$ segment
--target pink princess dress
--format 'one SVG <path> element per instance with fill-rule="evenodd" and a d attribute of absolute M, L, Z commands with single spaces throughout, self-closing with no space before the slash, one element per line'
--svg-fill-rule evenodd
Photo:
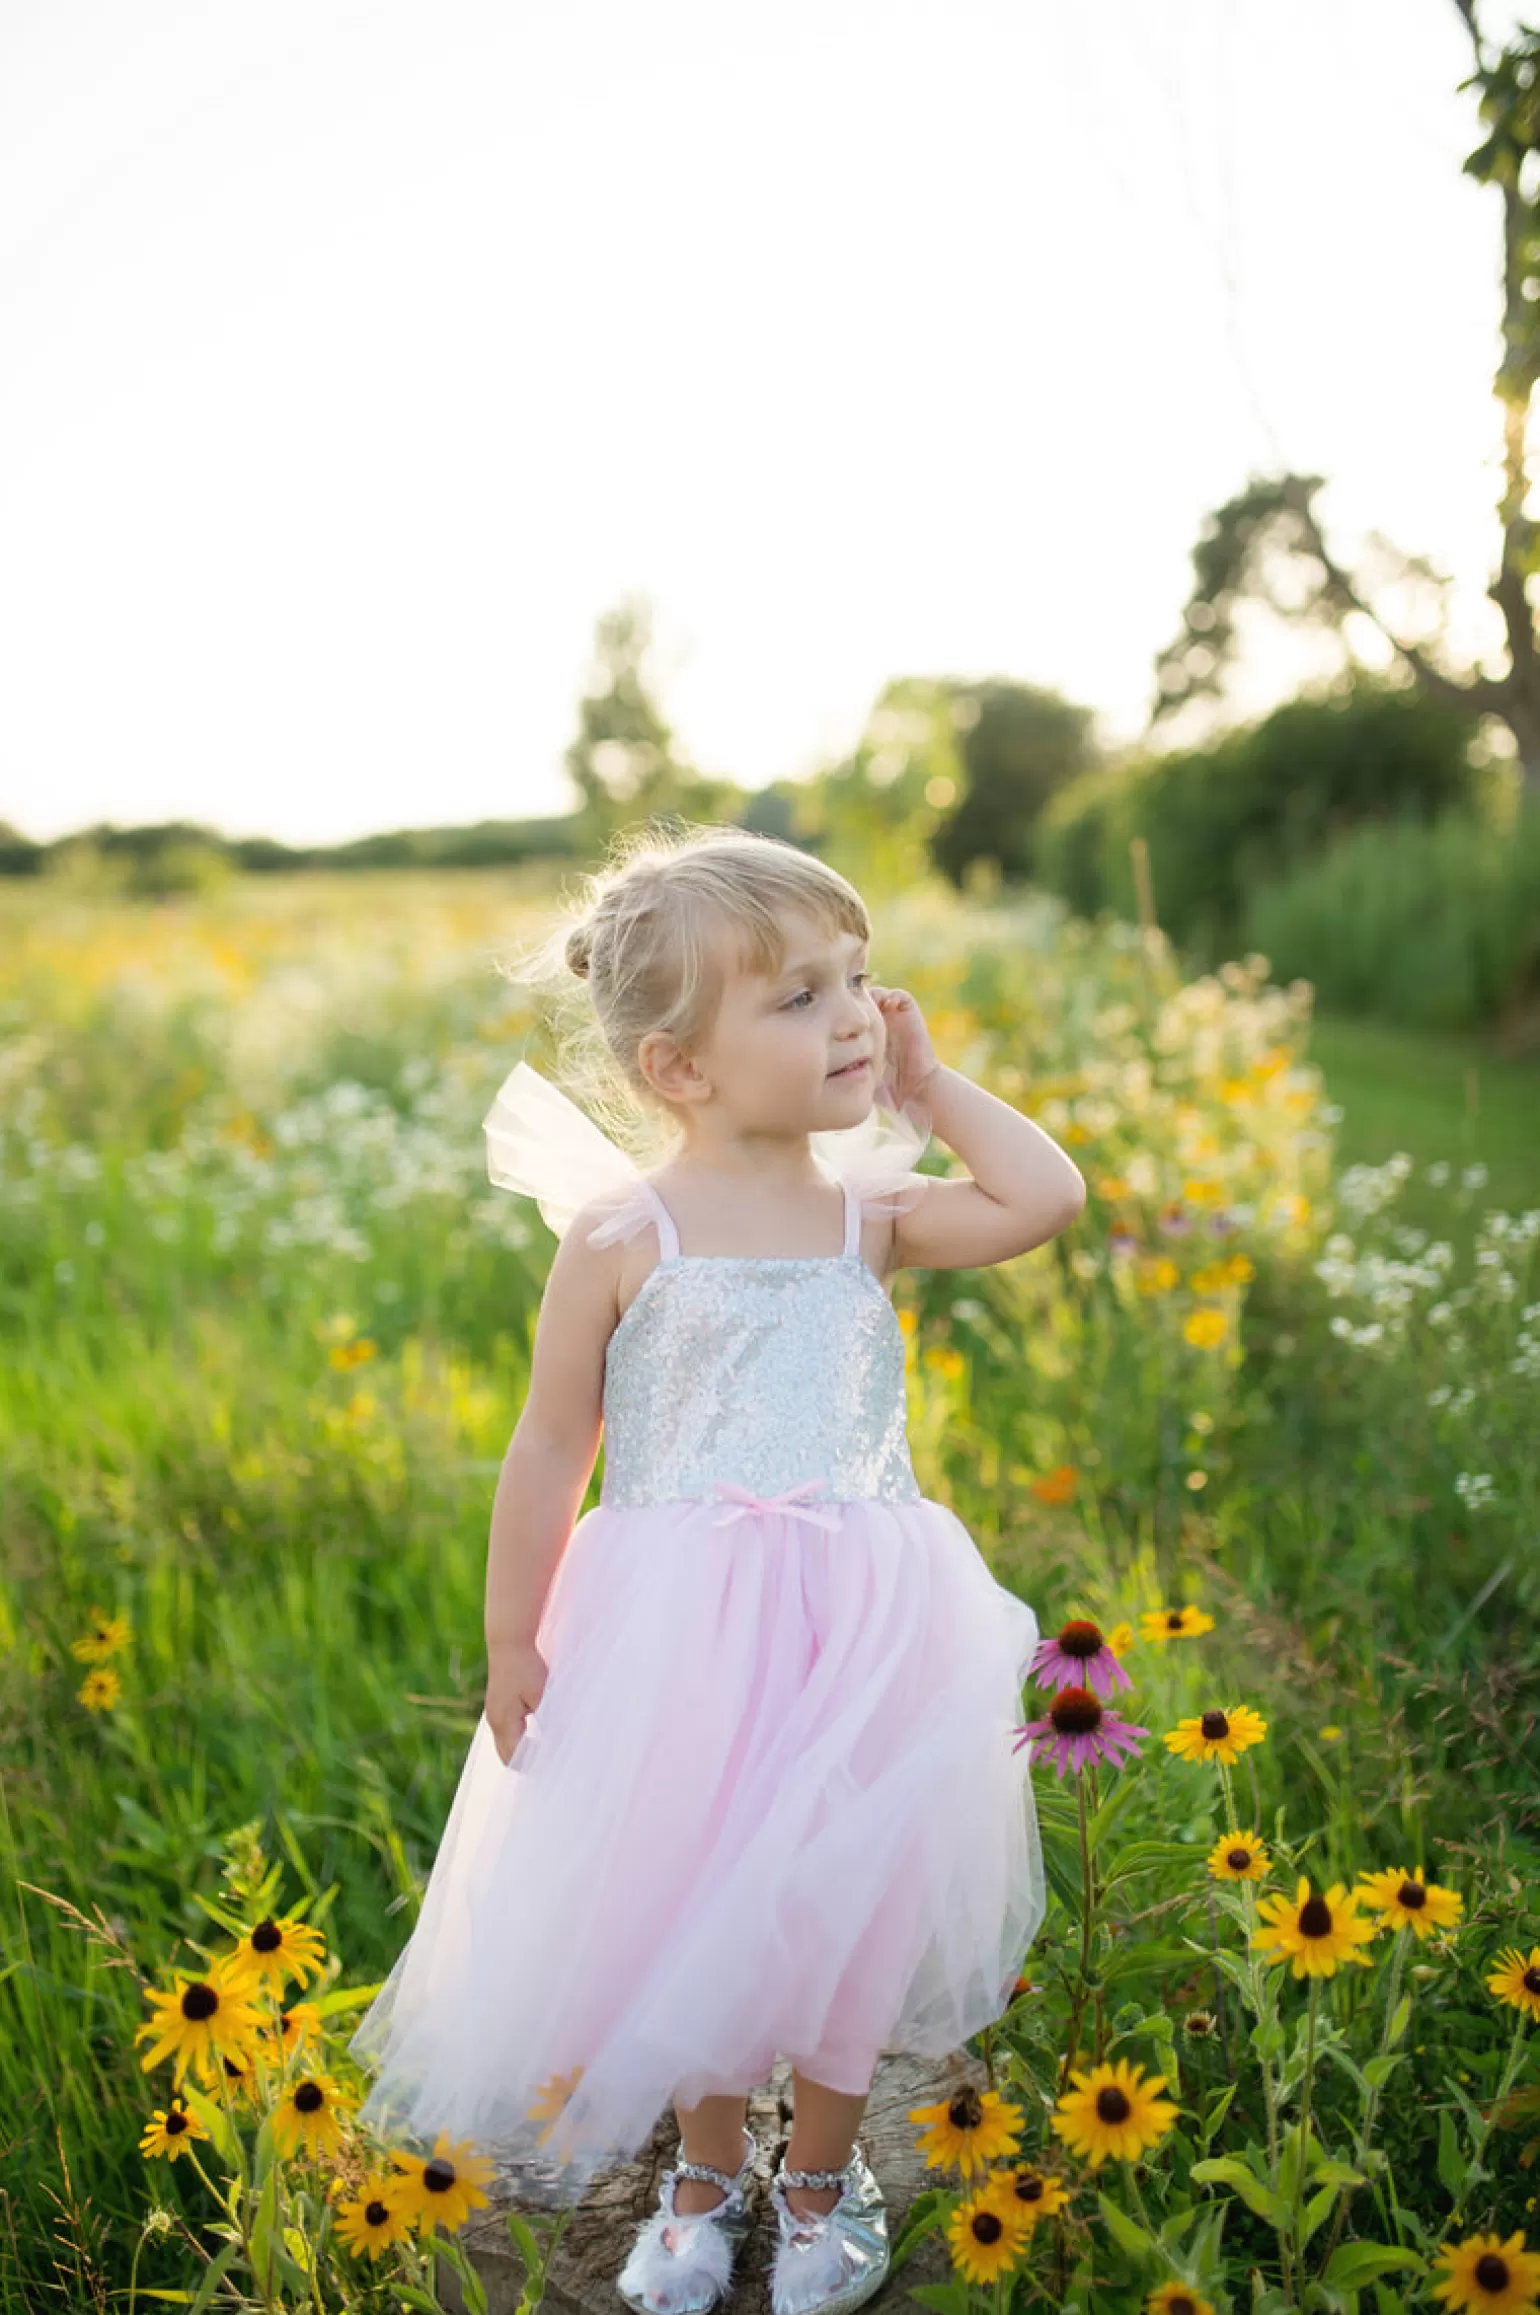
<path fill-rule="evenodd" d="M 432 2145 L 440 2128 L 492 2155 L 517 2191 L 556 2206 L 578 2200 L 598 2170 L 636 2157 L 666 2105 L 762 2085 L 782 2055 L 822 2085 L 860 2095 L 887 2051 L 943 2058 L 1003 2013 L 1043 1915 L 1046 1891 L 1027 1751 L 1012 1746 L 1039 1626 L 1031 1609 L 997 1582 L 954 1512 L 920 1493 L 906 1442 L 905 1340 L 889 1297 L 859 1249 L 863 1211 L 905 1211 L 925 1190 L 910 1162 L 929 1138 L 924 1109 L 810 1137 L 816 1160 L 845 1190 L 844 1244 L 820 1256 L 690 1255 L 651 1181 L 568 1097 L 521 1061 L 485 1119 L 491 1180 L 533 1196 L 558 1235 L 594 1195 L 608 1206 L 590 1244 L 657 1230 L 658 1257 L 606 1344 L 601 1496 L 577 1521 L 551 1580 L 537 1634 L 548 1683 L 506 1767 L 484 1714 L 471 1740 L 415 1929 L 348 2046 L 376 2074 L 360 2115 L 380 2136 Z"/>

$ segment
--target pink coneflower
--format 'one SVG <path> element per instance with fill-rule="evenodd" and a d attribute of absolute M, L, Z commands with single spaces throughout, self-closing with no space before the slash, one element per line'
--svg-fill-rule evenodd
<path fill-rule="evenodd" d="M 1159 1216 L 1159 1226 L 1162 1232 L 1169 1236 L 1183 1236 L 1189 1233 L 1192 1227 L 1191 1217 L 1180 1204 L 1172 1203 L 1163 1208 Z"/>
<path fill-rule="evenodd" d="M 1110 1254 L 1117 1257 L 1126 1257 L 1138 1252 L 1140 1241 L 1130 1229 L 1115 1227 L 1108 1234 L 1108 1249 Z"/>
<path fill-rule="evenodd" d="M 1104 1696 L 1110 1696 L 1116 1686 L 1132 1687 L 1133 1682 L 1095 1623 L 1086 1619 L 1067 1622 L 1056 1636 L 1041 1641 L 1030 1664 L 1031 1675 L 1039 1686 L 1055 1689 L 1066 1686 L 1087 1686 Z"/>
<path fill-rule="evenodd" d="M 1088 1760 L 1106 1760 L 1120 1766 L 1119 1752 L 1136 1753 L 1138 1738 L 1149 1736 L 1150 1730 L 1128 1723 L 1104 1705 L 1089 1688 L 1068 1685 L 1055 1695 L 1044 1718 L 1018 1729 L 1015 1750 L 1031 1739 L 1033 1764 L 1051 1753 L 1055 1758 L 1057 1775 L 1062 1778 L 1070 1764 L 1079 1774 Z"/>
<path fill-rule="evenodd" d="M 1218 1209 L 1210 1216 L 1209 1227 L 1213 1235 L 1223 1237 L 1233 1234 L 1240 1226 L 1225 1209 Z"/>

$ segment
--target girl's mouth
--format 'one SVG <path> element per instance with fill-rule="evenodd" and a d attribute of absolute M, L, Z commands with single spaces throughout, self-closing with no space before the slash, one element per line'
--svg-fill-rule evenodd
<path fill-rule="evenodd" d="M 831 1079 L 846 1078 L 852 1078 L 868 1069 L 870 1065 L 868 1061 L 864 1059 L 830 1073 Z"/>

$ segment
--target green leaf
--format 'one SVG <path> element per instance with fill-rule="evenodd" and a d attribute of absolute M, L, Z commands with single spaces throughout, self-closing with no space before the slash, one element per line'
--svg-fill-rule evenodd
<path fill-rule="evenodd" d="M 932 2188 L 921 2193 L 909 2207 L 900 2233 L 890 2246 L 890 2270 L 896 2270 L 912 2256 L 924 2239 L 944 2226 L 952 2197 L 946 2189 Z"/>
<path fill-rule="evenodd" d="M 1404 2036 L 1411 2015 L 1412 1999 L 1410 1993 L 1403 1993 L 1388 2027 L 1386 2039 L 1387 2048 L 1395 2044 Z"/>
<path fill-rule="evenodd" d="M 393 2278 L 391 2287 L 394 2295 L 408 2305 L 423 2311 L 425 2315 L 444 2315 L 436 2299 L 415 2286 Z"/>
<path fill-rule="evenodd" d="M 273 2239 L 277 2218 L 278 2168 L 270 2164 L 262 2184 L 251 2229 L 253 2275 L 263 2296 L 267 2296 L 276 2277 L 276 2246 Z M 264 2119 L 263 2133 L 269 2132 L 271 2116 Z"/>
<path fill-rule="evenodd" d="M 1206 2147 L 1211 2143 L 1226 2115 L 1239 2087 L 1238 2081 L 1231 2081 L 1217 2095 L 1200 2127 L 1199 2142 Z"/>
<path fill-rule="evenodd" d="M 1190 2204 L 1184 2208 L 1174 2211 L 1164 2221 L 1159 2230 L 1161 2243 L 1169 2247 L 1177 2245 L 1197 2213 L 1198 2205 Z"/>
<path fill-rule="evenodd" d="M 1090 1819 L 1087 1826 L 1087 1849 L 1094 1856 L 1116 1819 L 1120 1816 L 1139 1787 L 1138 1779 L 1123 1776 L 1118 1778 L 1108 1796 Z"/>
<path fill-rule="evenodd" d="M 1363 2068 L 1364 2078 L 1371 2088 L 1377 2089 L 1383 2086 L 1398 2064 L 1402 2062 L 1404 2053 L 1388 2051 L 1366 2061 Z"/>
<path fill-rule="evenodd" d="M 237 2255 L 243 2250 L 238 2236 L 211 2263 L 204 2273 L 196 2294 L 190 2304 L 190 2315 L 200 2315 L 210 2305 L 215 2291 Z"/>
<path fill-rule="evenodd" d="M 1118 1851 L 1104 1872 L 1102 1884 L 1106 1887 L 1140 1872 L 1160 1868 L 1184 1868 L 1193 1866 L 1208 1853 L 1185 1843 L 1141 1839 Z"/>
<path fill-rule="evenodd" d="M 1376 2281 L 1374 2287 L 1377 2315 L 1407 2315 L 1406 2302 L 1402 2295 L 1385 2284 Z"/>
<path fill-rule="evenodd" d="M 1260 2182 L 1243 2162 L 1233 2156 L 1206 2159 L 1193 2165 L 1190 2175 L 1194 2180 L 1230 2186 L 1249 2209 L 1276 2227 L 1284 2222 L 1286 2207 L 1277 2194 Z"/>
<path fill-rule="evenodd" d="M 938 2315 L 968 2315 L 969 2288 L 965 2281 L 934 2285 L 911 2286 L 907 2294 L 909 2298 L 938 2311 Z"/>
<path fill-rule="evenodd" d="M 1098 2203 L 1109 2232 L 1122 2249 L 1139 2258 L 1148 2258 L 1156 2253 L 1158 2247 L 1154 2239 L 1144 2227 L 1136 2222 L 1105 2194 L 1098 2194 Z"/>
<path fill-rule="evenodd" d="M 1306 2200 L 1303 2208 L 1301 2234 L 1302 2244 L 1308 2244 L 1319 2227 L 1331 2213 L 1337 2199 L 1339 2190 L 1336 2184 L 1327 2184 Z"/>
<path fill-rule="evenodd" d="M 1323 2280 L 1337 2289 L 1358 2289 L 1395 2269 L 1420 2267 L 1422 2263 L 1416 2252 L 1371 2241 L 1354 2241 L 1341 2244 L 1333 2253 L 1323 2272 Z"/>
<path fill-rule="evenodd" d="M 1440 2112 L 1437 2166 L 1439 2178 L 1452 2199 L 1458 2203 L 1465 2184 L 1467 2166 L 1460 2151 L 1453 2117 L 1447 2108 Z"/>
<path fill-rule="evenodd" d="M 1355 2186 L 1365 2183 L 1365 2174 L 1350 2165 L 1331 2158 L 1317 2160 L 1312 2169 L 1311 2174 L 1314 2183 L 1324 2186 Z"/>

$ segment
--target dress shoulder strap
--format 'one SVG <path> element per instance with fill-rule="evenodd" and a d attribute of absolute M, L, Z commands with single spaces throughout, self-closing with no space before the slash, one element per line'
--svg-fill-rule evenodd
<path fill-rule="evenodd" d="M 843 1253 L 846 1257 L 859 1254 L 863 1215 L 862 1203 L 859 1193 L 849 1178 L 842 1174 L 841 1181 L 845 1211 L 845 1238 Z"/>
<path fill-rule="evenodd" d="M 652 1184 L 643 1177 L 642 1187 L 658 1231 L 660 1260 L 678 1256 L 680 1249 L 678 1232 L 672 1217 L 661 1197 Z"/>

